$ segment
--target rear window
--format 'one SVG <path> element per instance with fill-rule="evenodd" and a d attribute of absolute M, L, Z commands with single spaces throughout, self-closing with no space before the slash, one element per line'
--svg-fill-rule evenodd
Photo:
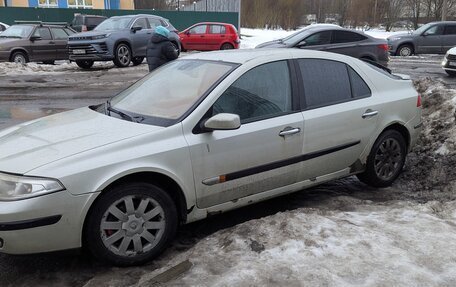
<path fill-rule="evenodd" d="M 354 42 L 361 41 L 366 39 L 368 38 L 364 36 L 357 33 L 352 32 L 348 31 L 336 31 L 338 30 L 334 31 L 334 36 L 333 43 L 339 43 Z"/>
<path fill-rule="evenodd" d="M 86 25 L 91 26 L 96 26 L 105 20 L 105 18 L 97 17 L 86 17 Z"/>

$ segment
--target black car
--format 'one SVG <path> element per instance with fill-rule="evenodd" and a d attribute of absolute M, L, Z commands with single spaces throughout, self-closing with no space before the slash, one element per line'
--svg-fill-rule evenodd
<path fill-rule="evenodd" d="M 336 25 L 322 24 L 320 25 L 311 25 L 285 38 L 261 44 L 255 48 L 294 48 L 318 50 L 348 55 L 354 57 L 379 63 L 386 67 L 389 60 L 388 47 L 386 40 L 374 38 L 361 32 L 345 29 Z"/>
<path fill-rule="evenodd" d="M 108 18 L 104 16 L 94 15 L 76 14 L 73 20 L 70 25 L 75 31 L 79 32 L 83 32 L 90 31 L 92 30 L 102 22 Z"/>

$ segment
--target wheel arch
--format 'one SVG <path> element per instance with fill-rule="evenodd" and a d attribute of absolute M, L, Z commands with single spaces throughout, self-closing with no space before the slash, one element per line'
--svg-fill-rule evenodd
<path fill-rule="evenodd" d="M 30 61 L 31 59 L 29 54 L 26 49 L 18 47 L 14 48 L 13 48 L 10 53 L 9 60 L 10 61 L 12 61 L 12 56 L 13 58 L 14 53 L 19 52 L 20 52 L 24 53 L 28 60 Z"/>
<path fill-rule="evenodd" d="M 400 133 L 404 138 L 406 142 L 407 150 L 408 151 L 410 151 L 411 136 L 409 131 L 406 126 L 400 123 L 396 122 L 397 123 L 393 123 L 384 128 L 383 130 L 380 134 L 388 130 L 394 130 Z"/>
<path fill-rule="evenodd" d="M 132 56 L 134 56 L 133 53 L 132 46 L 131 42 L 127 39 L 121 38 L 123 39 L 119 39 L 114 43 L 113 50 L 113 54 L 115 57 L 116 50 L 118 46 L 118 45 L 122 44 L 126 44 L 129 48 L 132 54 Z"/>
<path fill-rule="evenodd" d="M 406 41 L 404 42 L 403 42 L 399 44 L 398 45 L 396 51 L 397 54 L 398 52 L 400 47 L 406 45 L 411 46 L 413 51 L 412 50 L 412 54 L 416 54 L 416 49 L 415 45 L 413 41 Z"/>
<path fill-rule="evenodd" d="M 181 187 L 174 179 L 169 176 L 159 172 L 153 171 L 142 171 L 128 174 L 114 180 L 106 184 L 99 195 L 97 197 L 91 204 L 84 219 L 82 229 L 81 237 L 81 242 L 84 247 L 85 243 L 87 222 L 97 203 L 102 197 L 106 193 L 111 189 L 122 184 L 126 184 L 132 182 L 142 182 L 154 184 L 164 189 L 168 193 L 175 204 L 178 212 L 178 219 L 180 223 L 186 223 L 188 211 L 187 208 L 187 200 Z"/>

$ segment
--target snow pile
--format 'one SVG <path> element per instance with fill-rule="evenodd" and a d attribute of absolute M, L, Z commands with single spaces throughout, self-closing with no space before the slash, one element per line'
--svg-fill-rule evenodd
<path fill-rule="evenodd" d="M 66 72 L 71 71 L 79 72 L 84 71 L 75 64 L 68 61 L 59 61 L 54 65 L 49 65 L 40 63 L 36 63 L 32 62 L 26 64 L 22 64 L 7 62 L 0 63 L 0 75 L 19 75 L 34 74 L 38 73 L 42 74 L 53 73 L 62 73 Z M 114 67 L 113 62 L 96 62 L 92 69 L 105 69 Z"/>
<path fill-rule="evenodd" d="M 241 44 L 240 49 L 249 49 L 254 48 L 258 45 L 265 42 L 280 39 L 285 37 L 297 31 L 298 30 L 292 30 L 288 31 L 284 30 L 277 30 L 259 29 L 241 28 Z"/>
<path fill-rule="evenodd" d="M 430 78 L 424 78 L 415 82 L 415 87 L 422 96 L 423 104 L 423 131 L 413 152 L 409 154 L 405 171 L 398 182 L 398 186 L 417 192 L 416 196 L 421 196 L 427 193 L 422 199 L 432 199 L 447 200 L 456 198 L 456 157 L 456 91 L 445 87 L 443 83 Z"/>
<path fill-rule="evenodd" d="M 193 267 L 180 277 L 168 283 L 173 286 L 299 286 L 303 284 L 310 286 L 448 286 L 456 280 L 456 201 L 443 204 L 432 202 L 422 205 L 401 202 L 385 205 L 375 204 L 368 201 L 354 202 L 354 198 L 344 197 L 335 197 L 332 201 L 345 201 L 356 208 L 350 211 L 333 210 L 327 201 L 319 208 L 303 208 L 249 221 L 231 228 L 219 231 L 201 241 L 188 251 L 170 260 L 165 267 L 143 276 L 135 286 L 149 286 L 156 275 L 186 259 L 193 263 Z"/>

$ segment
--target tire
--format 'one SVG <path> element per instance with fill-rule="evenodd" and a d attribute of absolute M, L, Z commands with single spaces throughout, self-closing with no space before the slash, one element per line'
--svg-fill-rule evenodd
<path fill-rule="evenodd" d="M 404 45 L 399 46 L 398 50 L 397 48 L 396 54 L 397 56 L 401 56 L 405 57 L 410 56 L 414 53 L 414 50 L 412 46 L 408 44 L 404 44 Z"/>
<path fill-rule="evenodd" d="M 179 45 L 180 44 L 175 43 L 177 42 L 172 42 L 172 43 L 174 47 L 177 51 L 178 57 L 180 55 L 181 49 Z"/>
<path fill-rule="evenodd" d="M 56 64 L 55 63 L 55 61 L 53 60 L 49 60 L 51 61 L 43 61 L 43 64 L 52 65 Z"/>
<path fill-rule="evenodd" d="M 446 73 L 451 77 L 452 77 L 456 76 L 456 71 L 450 70 L 445 70 Z"/>
<path fill-rule="evenodd" d="M 121 68 L 128 67 L 132 59 L 131 49 L 130 48 L 127 44 L 123 43 L 121 43 L 116 47 L 115 52 L 114 63 L 117 67 Z"/>
<path fill-rule="evenodd" d="M 135 66 L 140 65 L 143 61 L 145 57 L 134 57 L 132 60 L 133 66 Z"/>
<path fill-rule="evenodd" d="M 93 66 L 94 62 L 95 61 L 89 60 L 77 60 L 76 63 L 79 67 L 85 69 L 89 69 Z"/>
<path fill-rule="evenodd" d="M 386 187 L 391 185 L 401 172 L 404 165 L 407 151 L 405 139 L 397 130 L 385 130 L 379 137 L 374 144 L 367 160 L 366 171 L 363 173 L 357 175 L 360 181 L 374 187 Z"/>
<path fill-rule="evenodd" d="M 234 46 L 228 43 L 224 43 L 221 47 L 220 50 L 225 50 L 234 49 Z"/>
<path fill-rule="evenodd" d="M 17 51 L 18 52 L 14 52 L 11 57 L 11 62 L 19 63 L 21 64 L 25 64 L 29 62 L 29 59 L 26 53 L 25 52 Z"/>
<path fill-rule="evenodd" d="M 168 194 L 160 187 L 147 183 L 131 183 L 118 186 L 101 195 L 92 208 L 88 216 L 85 227 L 85 244 L 94 256 L 101 260 L 117 266 L 130 266 L 143 264 L 159 255 L 167 246 L 173 238 L 177 230 L 178 220 L 176 206 Z M 145 227 L 149 223 L 149 228 Z"/>

